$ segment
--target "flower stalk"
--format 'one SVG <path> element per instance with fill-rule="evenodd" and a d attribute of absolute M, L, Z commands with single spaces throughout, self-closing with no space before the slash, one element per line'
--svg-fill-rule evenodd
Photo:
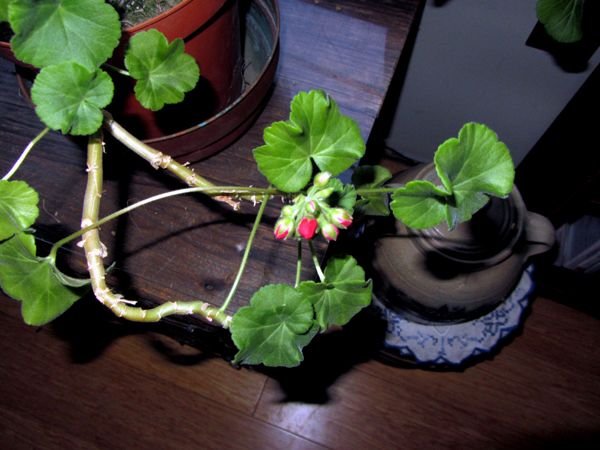
<path fill-rule="evenodd" d="M 34 147 L 34 146 L 51 130 L 47 127 L 39 133 L 34 139 L 30 141 L 17 160 L 11 168 L 7 173 L 7 174 L 2 177 L 2 180 L 9 180 L 20 167 L 28 155 Z"/>
<path fill-rule="evenodd" d="M 262 201 L 256 216 L 252 229 L 248 238 L 245 250 L 236 277 L 228 295 L 222 306 L 219 308 L 219 312 L 225 312 L 236 292 L 238 286 L 246 267 L 255 236 L 257 232 L 268 201 L 268 197 L 266 194 L 262 200 Z"/>

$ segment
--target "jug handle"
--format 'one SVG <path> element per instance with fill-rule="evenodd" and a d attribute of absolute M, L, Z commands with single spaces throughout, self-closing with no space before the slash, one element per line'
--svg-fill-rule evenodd
<path fill-rule="evenodd" d="M 528 248 L 525 256 L 528 257 L 546 252 L 552 248 L 555 242 L 555 231 L 553 226 L 547 218 L 539 214 L 531 212 L 528 212 L 526 220 L 526 224 Z"/>

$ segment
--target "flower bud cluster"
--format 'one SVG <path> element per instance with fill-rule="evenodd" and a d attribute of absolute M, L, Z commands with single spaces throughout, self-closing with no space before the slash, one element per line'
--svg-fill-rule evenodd
<path fill-rule="evenodd" d="M 301 194 L 294 198 L 293 203 L 282 208 L 279 220 L 275 223 L 274 234 L 276 238 L 282 240 L 292 237 L 311 239 L 320 232 L 324 238 L 330 241 L 337 239 L 340 229 L 345 229 L 352 224 L 352 215 L 342 207 L 331 207 L 327 201 L 334 191 L 334 187 L 328 186 L 332 175 L 327 172 L 321 172 L 314 177 L 313 184 L 305 194 Z"/>

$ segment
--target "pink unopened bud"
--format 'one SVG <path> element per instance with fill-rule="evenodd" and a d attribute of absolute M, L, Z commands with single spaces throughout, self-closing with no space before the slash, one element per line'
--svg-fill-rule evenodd
<path fill-rule="evenodd" d="M 334 241 L 337 239 L 338 235 L 338 228 L 334 225 L 330 223 L 326 223 L 328 224 L 323 225 L 321 229 L 321 234 L 322 232 L 323 237 L 329 241 Z"/>
<path fill-rule="evenodd" d="M 352 217 L 345 209 L 341 208 L 335 208 L 331 210 L 331 216 L 334 224 L 339 227 L 344 229 L 348 227 L 352 224 Z"/>
<path fill-rule="evenodd" d="M 285 240 L 290 234 L 293 230 L 294 223 L 292 219 L 286 217 L 279 219 L 276 223 L 274 230 L 274 234 L 276 239 L 281 240 Z"/>
<path fill-rule="evenodd" d="M 313 215 L 317 212 L 317 205 L 315 201 L 313 200 L 311 200 L 307 202 L 305 206 L 305 211 L 310 214 Z"/>
<path fill-rule="evenodd" d="M 306 239 L 312 239 L 316 232 L 318 225 L 317 220 L 313 218 L 305 217 L 300 221 L 297 229 L 297 233 L 302 237 Z"/>

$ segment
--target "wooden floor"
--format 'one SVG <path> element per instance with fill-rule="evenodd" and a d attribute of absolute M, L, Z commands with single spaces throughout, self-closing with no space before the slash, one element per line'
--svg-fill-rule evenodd
<path fill-rule="evenodd" d="M 374 331 L 359 321 L 344 331 L 323 336 L 308 349 L 305 365 L 300 369 L 264 371 L 232 368 L 223 358 L 196 346 L 182 345 L 170 336 L 183 334 L 175 329 L 127 326 L 111 318 L 90 299 L 81 302 L 53 325 L 36 330 L 21 323 L 18 303 L 0 295 L 0 449 L 319 449 L 391 449 L 600 448 L 600 322 L 593 316 L 545 298 L 537 298 L 521 332 L 495 356 L 461 372 L 443 372 L 387 365 L 376 360 L 371 337 Z M 344 112 L 357 119 L 365 136 L 369 134 L 421 0 L 286 0 L 280 2 L 285 23 L 277 82 L 267 108 L 253 129 L 227 151 L 199 164 L 199 173 L 241 184 L 261 183 L 248 150 L 260 144 L 264 125 L 285 116 L 293 92 L 319 86 L 335 94 Z M 183 200 L 179 210 L 150 209 L 145 215 L 134 215 L 116 231 L 132 231 L 127 249 L 115 254 L 123 269 L 138 268 L 134 293 L 162 298 L 218 295 L 228 285 L 216 282 L 234 276 L 239 255 L 220 241 L 233 241 L 229 228 L 221 233 L 203 225 L 223 219 L 212 206 Z M 44 193 L 42 224 L 37 226 L 38 234 L 52 241 L 79 226 L 79 187 L 84 183 L 83 153 L 77 143 L 54 134 L 44 140 L 44 148 L 34 152 L 19 174 Z M 4 173 L 30 139 L 41 129 L 24 100 L 19 97 L 11 67 L 0 62 L 0 165 Z M 141 199 L 169 183 L 149 169 L 128 162 L 111 170 L 119 175 L 127 169 L 126 188 L 108 179 L 106 199 Z M 158 236 L 179 237 L 190 250 L 184 255 L 165 254 L 171 266 L 160 264 L 162 247 L 153 244 Z M 200 264 L 207 250 L 194 235 L 178 236 L 187 227 L 200 227 L 214 247 L 213 265 L 203 270 Z M 272 229 L 265 226 L 265 239 L 259 243 L 258 259 L 274 265 L 273 257 L 285 253 L 270 251 Z M 250 281 L 263 284 L 274 274 L 260 266 L 248 268 Z M 188 283 L 186 271 L 194 269 L 194 283 Z M 180 221 L 167 219 L 186 211 Z M 246 302 L 250 284 L 241 290 Z"/>
<path fill-rule="evenodd" d="M 192 346 L 185 346 L 162 334 L 129 329 L 107 320 L 76 326 L 69 315 L 53 326 L 36 330 L 21 324 L 17 303 L 2 297 L 0 307 L 0 448 L 100 448 L 107 449 L 256 448 L 309 449 L 422 448 L 597 448 L 600 438 L 600 325 L 597 319 L 545 298 L 537 298 L 521 334 L 495 356 L 461 372 L 440 372 L 390 366 L 372 359 L 368 343 L 349 333 L 327 337 L 310 351 L 304 368 L 266 373 L 230 367 L 222 358 L 210 357 Z"/>

